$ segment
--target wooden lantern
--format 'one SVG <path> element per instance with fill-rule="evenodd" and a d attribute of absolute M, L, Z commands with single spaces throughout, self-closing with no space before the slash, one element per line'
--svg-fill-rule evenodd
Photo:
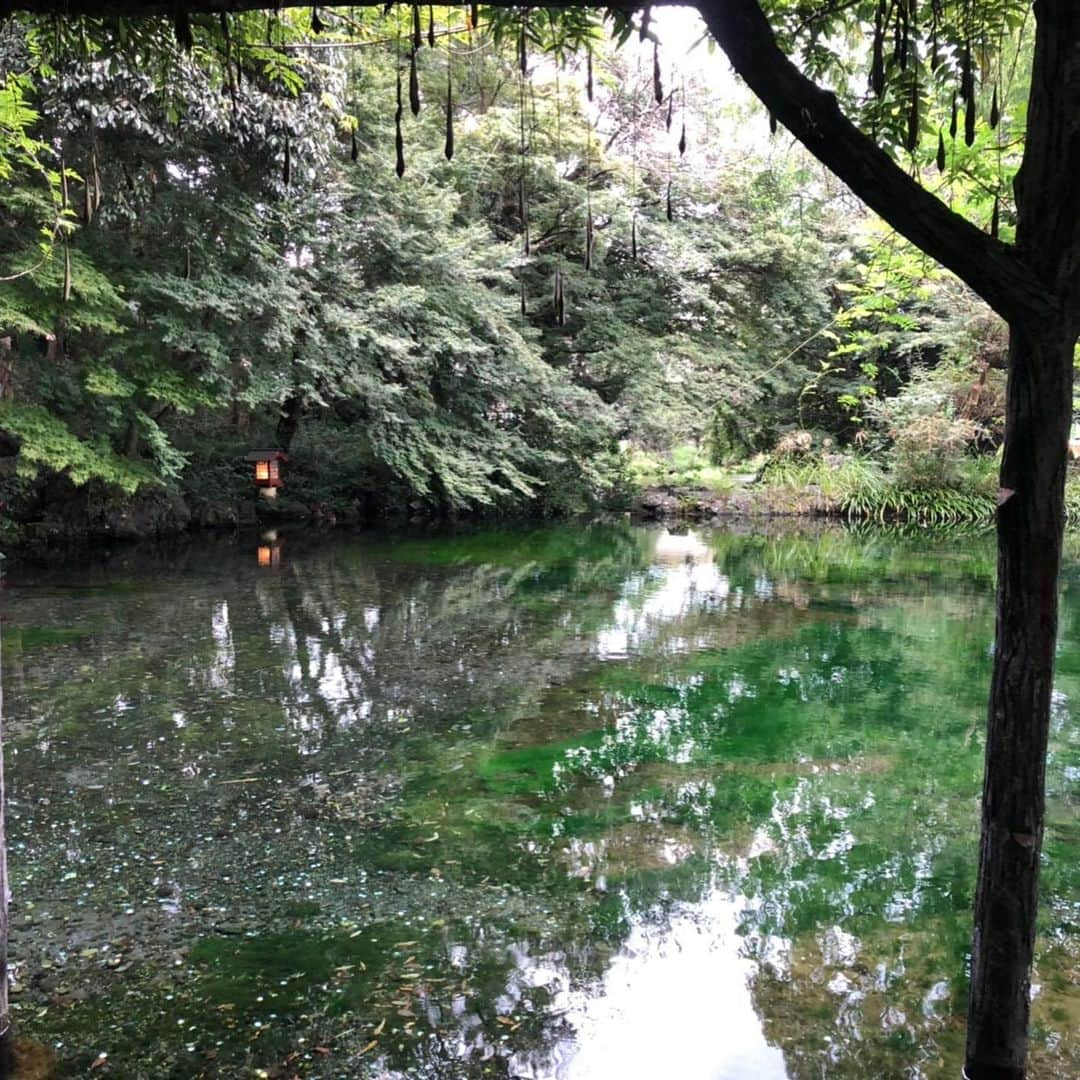
<path fill-rule="evenodd" d="M 287 456 L 283 451 L 275 449 L 259 449 L 250 451 L 244 459 L 254 465 L 254 483 L 265 497 L 273 499 L 276 495 L 276 489 L 284 485 L 281 476 L 280 463 L 287 461 Z"/>

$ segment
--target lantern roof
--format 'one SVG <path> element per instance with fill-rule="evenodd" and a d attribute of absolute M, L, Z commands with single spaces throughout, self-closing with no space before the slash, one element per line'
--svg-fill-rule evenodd
<path fill-rule="evenodd" d="M 251 462 L 272 461 L 287 461 L 288 458 L 286 453 L 279 449 L 253 449 L 246 454 L 244 460 Z"/>

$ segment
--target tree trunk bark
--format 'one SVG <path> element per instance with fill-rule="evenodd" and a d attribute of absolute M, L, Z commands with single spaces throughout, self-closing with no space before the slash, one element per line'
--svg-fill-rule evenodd
<path fill-rule="evenodd" d="M 283 403 L 277 429 L 277 439 L 279 448 L 286 452 L 290 452 L 298 430 L 303 410 L 303 397 L 298 394 L 293 394 Z"/>
<path fill-rule="evenodd" d="M 1038 875 L 1045 811 L 1045 769 L 1058 615 L 1058 581 L 1064 523 L 1064 486 L 1072 404 L 1073 336 L 1068 326 L 1013 324 L 1011 328 L 1005 447 L 1001 471 L 998 518 L 997 628 L 988 716 L 979 871 L 976 900 L 965 1073 L 970 1080 L 1023 1080 L 1026 1066 L 1031 966 L 1035 935 Z"/>

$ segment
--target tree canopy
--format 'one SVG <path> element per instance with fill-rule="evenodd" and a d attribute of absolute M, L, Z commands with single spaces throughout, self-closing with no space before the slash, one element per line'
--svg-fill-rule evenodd
<path fill-rule="evenodd" d="M 706 286 L 691 291 L 661 328 L 666 302 L 694 279 L 691 252 L 652 267 L 651 298 L 625 301 L 595 353 L 565 346 L 573 326 L 571 258 L 591 266 L 594 242 L 621 214 L 590 208 L 611 177 L 600 154 L 571 157 L 562 144 L 562 94 L 539 125 L 529 74 L 533 55 L 590 65 L 607 24 L 620 41 L 656 39 L 650 9 L 569 4 L 550 9 L 494 4 L 462 11 L 400 7 L 285 4 L 265 14 L 254 0 L 196 0 L 183 4 L 23 0 L 5 28 L 0 175 L 36 177 L 9 190 L 2 212 L 28 242 L 6 273 L 20 299 L 3 318 L 44 341 L 47 405 L 6 405 L 5 429 L 72 473 L 138 485 L 149 460 L 160 477 L 180 467 L 176 448 L 161 433 L 166 414 L 192 415 L 209 392 L 234 398 L 236 425 L 264 392 L 278 407 L 280 441 L 291 443 L 304 408 L 336 402 L 342 387 L 363 388 L 361 414 L 341 395 L 342 438 L 374 483 L 389 476 L 422 496 L 436 490 L 449 504 L 497 504 L 516 492 L 584 490 L 617 429 L 612 387 L 635 382 L 618 331 L 678 333 L 685 314 L 715 328 L 738 297 Z M 967 1069 L 969 1077 L 1023 1076 L 1064 506 L 1065 450 L 1072 414 L 1072 368 L 1080 308 L 1080 194 L 1072 173 L 1080 154 L 1080 85 L 1071 73 L 1080 43 L 1080 11 L 1069 1 L 871 0 L 820 6 L 787 0 L 703 0 L 698 7 L 713 38 L 774 119 L 903 237 L 955 274 L 1010 323 L 1009 378 L 999 494 L 998 636 L 991 696 Z M 610 182 L 630 226 L 603 251 L 608 274 L 641 288 L 642 234 L 674 195 L 636 154 L 639 115 L 631 108 L 630 184 Z M 477 93 L 468 126 L 454 97 L 453 45 L 484 29 L 502 55 L 502 71 Z M 381 54 L 343 84 L 314 54 L 356 46 Z M 459 176 L 426 206 L 413 196 L 410 154 L 421 178 L 437 175 L 439 153 Z M 568 196 L 584 165 L 585 211 L 572 228 Z M 141 264 L 149 243 L 173 256 L 180 271 Z M 482 235 L 469 231 L 462 210 L 488 198 Z M 652 80 L 659 109 L 676 94 L 658 63 Z M 98 151 L 106 136 L 135 140 L 108 163 Z M 123 325 L 145 348 L 112 350 L 109 338 Z M 456 165 L 474 135 L 492 156 Z M 347 155 L 369 169 L 360 186 L 339 168 Z M 623 371 L 588 370 L 582 357 L 604 355 Z M 502 185 L 479 181 L 500 150 Z M 119 291 L 114 270 L 122 247 L 129 275 Z M 84 428 L 54 423 L 61 402 Z M 519 247 L 516 262 L 495 255 L 498 243 Z M 450 44 L 449 57 L 429 65 L 440 39 Z M 581 296 L 604 304 L 591 279 Z M 347 236 L 335 235 L 329 224 L 348 220 Z M 539 305 L 539 273 L 552 291 Z M 509 107 L 498 135 L 498 99 Z M 427 129 L 426 144 L 404 136 Z"/>

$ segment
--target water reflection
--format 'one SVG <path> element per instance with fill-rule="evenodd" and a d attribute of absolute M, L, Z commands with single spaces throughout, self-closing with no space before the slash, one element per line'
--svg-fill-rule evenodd
<path fill-rule="evenodd" d="M 694 905 L 679 905 L 659 928 L 647 920 L 636 920 L 598 988 L 575 991 L 567 988 L 570 982 L 564 967 L 550 963 L 519 963 L 519 969 L 533 985 L 559 985 L 553 1004 L 573 1033 L 542 1056 L 519 1054 L 510 1059 L 510 1075 L 535 1080 L 608 1080 L 612 1077 L 646 1080 L 667 1075 L 694 1080 L 787 1080 L 782 1051 L 770 1045 L 754 1006 L 750 987 L 757 966 L 743 955 L 738 931 L 740 903 L 716 892 Z"/>
<path fill-rule="evenodd" d="M 398 539 L 289 536 L 289 554 L 270 575 L 246 547 L 208 541 L 175 550 L 134 551 L 72 571 L 11 570 L 12 867 L 19 1024 L 57 1044 L 68 1075 L 92 1065 L 105 1030 L 120 1076 L 248 1076 L 252 1067 L 304 1076 L 494 1077 L 950 1075 L 957 1069 L 974 863 L 981 727 L 992 625 L 990 543 L 862 538 L 838 531 L 749 534 L 641 530 L 620 526 Z M 1033 1076 L 1070 1076 L 1080 1067 L 1068 990 L 1078 966 L 1075 899 L 1080 892 L 1076 823 L 1080 741 L 1071 705 L 1080 686 L 1078 572 L 1069 564 L 1056 695 Z"/>

